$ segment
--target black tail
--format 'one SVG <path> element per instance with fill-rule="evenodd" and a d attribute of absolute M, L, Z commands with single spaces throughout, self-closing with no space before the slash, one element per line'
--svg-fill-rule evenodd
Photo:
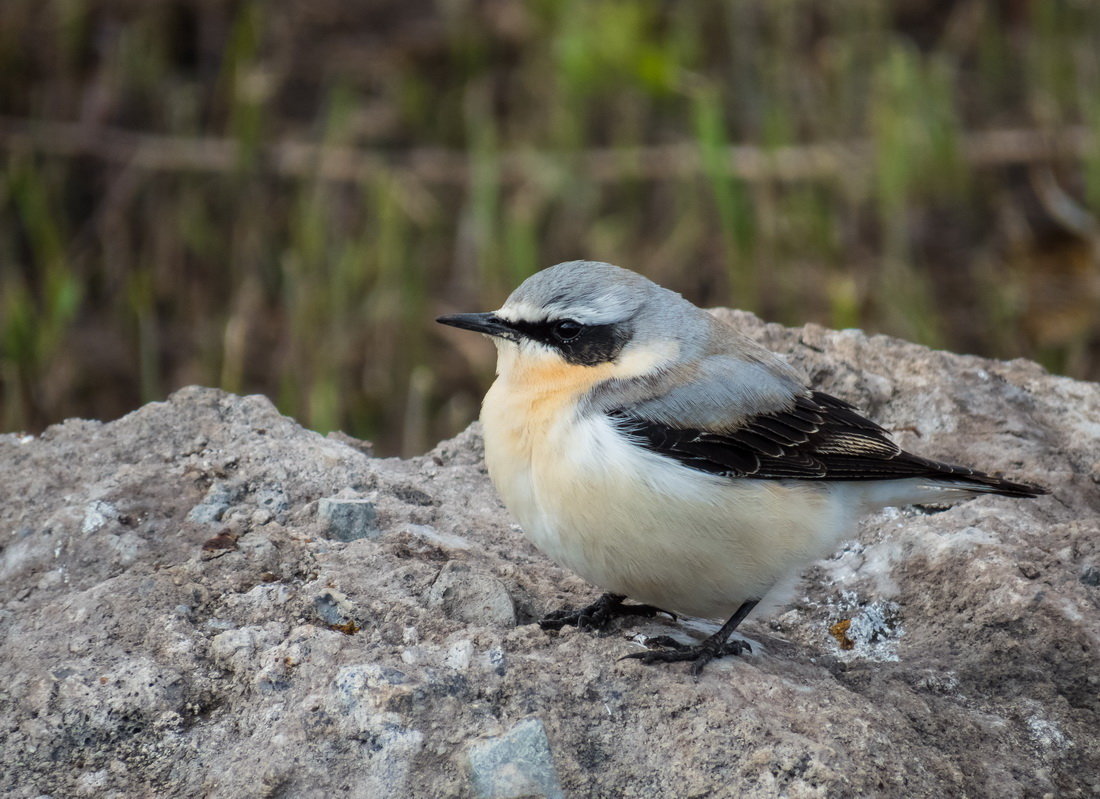
<path fill-rule="evenodd" d="M 1033 498 L 1050 493 L 1049 489 L 1036 485 L 1011 481 L 963 467 L 940 463 L 929 462 L 938 469 L 931 476 L 939 482 L 956 485 L 960 488 L 980 493 L 988 493 L 1020 498 Z"/>

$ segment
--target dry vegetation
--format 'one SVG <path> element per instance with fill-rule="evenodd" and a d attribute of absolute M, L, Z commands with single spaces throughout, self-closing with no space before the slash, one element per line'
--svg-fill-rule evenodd
<path fill-rule="evenodd" d="M 0 23 L 0 425 L 33 430 L 72 414 L 110 418 L 191 381 L 269 395 L 305 424 L 375 439 L 384 452 L 414 452 L 470 420 L 491 367 L 490 350 L 432 325 L 438 312 L 492 309 L 520 279 L 543 266 L 574 257 L 603 258 L 644 272 L 699 302 L 744 307 L 775 321 L 861 327 L 997 357 L 1026 355 L 1074 376 L 1100 378 L 1100 4 L 1054 0 L 767 0 L 657 4 L 621 0 L 311 3 L 241 1 L 3 0 Z"/>

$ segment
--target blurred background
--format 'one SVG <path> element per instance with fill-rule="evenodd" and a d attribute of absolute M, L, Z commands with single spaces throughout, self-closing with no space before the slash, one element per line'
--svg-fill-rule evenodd
<path fill-rule="evenodd" d="M 282 2 L 250 0 L 1 0 L 0 5 L 0 429 L 35 432 L 70 415 L 111 419 L 190 382 L 267 395 L 305 425 L 373 440 L 380 454 L 416 454 L 473 420 L 493 369 L 493 348 L 479 338 L 433 324 L 438 313 L 495 309 L 522 278 L 557 261 L 588 257 L 634 268 L 702 305 L 731 305 L 786 324 L 852 326 L 989 357 L 1033 357 L 1056 373 L 1100 379 L 1100 3 L 1088 0 L 701 0 L 697 2 L 403 0 Z"/>

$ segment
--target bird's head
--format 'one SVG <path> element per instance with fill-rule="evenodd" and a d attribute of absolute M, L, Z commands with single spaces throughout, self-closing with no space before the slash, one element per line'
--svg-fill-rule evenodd
<path fill-rule="evenodd" d="M 498 373 L 505 375 L 515 371 L 537 379 L 568 375 L 588 385 L 608 379 L 640 377 L 661 370 L 684 356 L 684 344 L 702 335 L 706 328 L 705 314 L 680 296 L 631 271 L 601 262 L 571 261 L 540 271 L 522 283 L 497 312 L 460 314 L 437 318 L 437 322 L 490 335 L 498 346 Z"/>

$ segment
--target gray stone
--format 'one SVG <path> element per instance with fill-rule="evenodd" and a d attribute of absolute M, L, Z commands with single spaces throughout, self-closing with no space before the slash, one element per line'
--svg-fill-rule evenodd
<path fill-rule="evenodd" d="M 238 492 L 221 483 L 212 485 L 201 502 L 195 505 L 187 515 L 187 521 L 202 524 L 213 524 L 222 520 L 224 516 L 231 506 L 238 499 Z"/>
<path fill-rule="evenodd" d="M 326 497 L 318 502 L 318 516 L 328 523 L 324 534 L 331 539 L 348 542 L 365 538 L 375 538 L 383 533 L 378 524 L 375 503 L 368 499 L 356 498 Z"/>
<path fill-rule="evenodd" d="M 314 598 L 313 603 L 318 616 L 326 624 L 332 626 L 345 626 L 351 623 L 361 626 L 358 612 L 348 598 L 340 592 L 330 589 L 322 592 Z"/>
<path fill-rule="evenodd" d="M 563 799 L 563 794 L 554 765 L 548 738 L 541 720 L 533 718 L 520 722 L 504 735 L 474 744 L 470 748 L 468 757 L 472 784 L 476 795 L 481 799 L 521 799 L 525 797 L 544 797 L 548 799 Z"/>
<path fill-rule="evenodd" d="M 498 579 L 471 568 L 468 564 L 452 561 L 445 565 L 427 593 L 426 600 L 429 607 L 440 607 L 448 617 L 470 623 L 512 627 L 516 622 L 515 605 L 505 585 Z"/>
<path fill-rule="evenodd" d="M 259 512 L 268 512 L 274 517 L 279 517 L 290 509 L 290 503 L 285 489 L 280 484 L 265 484 L 255 489 L 250 498 L 259 508 Z"/>

